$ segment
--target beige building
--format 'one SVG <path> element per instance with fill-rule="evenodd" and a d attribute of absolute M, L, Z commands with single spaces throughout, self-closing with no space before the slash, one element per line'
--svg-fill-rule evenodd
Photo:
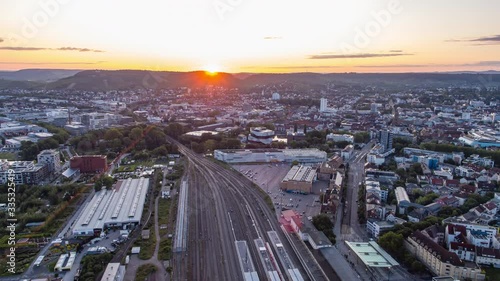
<path fill-rule="evenodd" d="M 462 280 L 469 278 L 474 281 L 481 281 L 485 279 L 485 275 L 481 273 L 481 269 L 476 264 L 469 262 L 465 262 L 459 258 L 457 254 L 449 251 L 437 243 L 431 238 L 425 234 L 419 231 L 416 231 L 406 239 L 405 247 L 436 275 L 441 276 L 450 276 L 458 280 Z"/>
<path fill-rule="evenodd" d="M 280 184 L 280 189 L 284 191 L 298 192 L 301 193 L 308 194 L 312 192 L 312 184 L 316 177 L 316 171 L 312 167 L 304 166 L 300 166 L 296 165 L 291 168 Z"/>

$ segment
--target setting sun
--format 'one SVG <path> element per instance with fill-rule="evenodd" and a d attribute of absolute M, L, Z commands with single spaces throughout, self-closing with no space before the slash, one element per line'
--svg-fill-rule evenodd
<path fill-rule="evenodd" d="M 220 67 L 218 65 L 212 64 L 210 65 L 206 65 L 203 69 L 207 74 L 211 75 L 215 75 L 220 71 Z"/>

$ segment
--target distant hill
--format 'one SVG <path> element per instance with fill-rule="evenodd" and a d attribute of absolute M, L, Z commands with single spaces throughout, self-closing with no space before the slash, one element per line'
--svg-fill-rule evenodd
<path fill-rule="evenodd" d="M 332 73 L 328 74 L 312 73 L 283 73 L 279 74 L 247 73 L 240 73 L 236 74 L 222 73 L 211 75 L 203 71 L 185 72 L 132 70 L 87 70 L 83 71 L 67 70 L 24 70 L 10 73 L 0 71 L 0 88 L 22 88 L 67 89 L 100 91 L 109 90 L 125 90 L 147 88 L 189 87 L 193 88 L 204 87 L 208 85 L 218 86 L 247 88 L 257 86 L 290 87 L 299 90 L 312 90 L 321 89 L 325 84 L 364 86 L 390 87 L 405 88 L 428 87 L 467 86 L 473 85 L 480 86 L 500 86 L 500 73 L 492 71 L 477 73 L 470 72 L 450 73 Z M 57 76 L 66 76 L 60 79 L 48 81 Z M 26 78 L 25 80 L 14 81 L 13 76 L 17 79 Z M 2 74 L 10 77 L 10 79 L 3 78 Z"/>
<path fill-rule="evenodd" d="M 491 83 L 500 83 L 500 74 L 477 74 L 473 73 L 467 74 L 425 73 L 332 73 L 328 74 L 308 73 L 293 73 L 289 74 L 255 74 L 243 80 L 245 85 L 253 85 L 257 84 L 262 85 L 270 84 L 291 83 L 314 86 L 317 85 L 323 85 L 327 83 L 355 85 L 390 86 L 401 86 L 416 87 L 423 86 L 446 87 L 452 85 L 482 85 L 485 80 Z"/>
<path fill-rule="evenodd" d="M 70 77 L 64 78 L 46 85 L 46 89 L 66 89 L 89 90 L 107 90 L 116 89 L 121 90 L 129 89 L 152 88 L 179 87 L 203 87 L 209 85 L 231 87 L 237 86 L 240 81 L 230 74 L 224 73 L 219 73 L 216 75 L 209 75 L 203 71 L 189 72 L 146 71 L 134 70 L 120 70 L 114 71 L 92 70 L 80 72 Z"/>
<path fill-rule="evenodd" d="M 0 89 L 33 89 L 43 87 L 44 84 L 39 82 L 25 81 L 17 81 L 0 79 Z"/>
<path fill-rule="evenodd" d="M 0 71 L 0 79 L 8 80 L 21 81 L 28 81 L 45 82 L 56 81 L 63 78 L 71 76 L 81 71 L 82 70 L 76 70 L 54 69 L 25 69 L 17 71 Z"/>

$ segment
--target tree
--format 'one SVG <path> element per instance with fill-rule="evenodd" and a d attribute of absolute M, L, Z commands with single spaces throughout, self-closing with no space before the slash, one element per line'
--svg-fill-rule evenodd
<path fill-rule="evenodd" d="M 426 267 L 419 261 L 416 260 L 412 262 L 411 266 L 411 270 L 414 272 L 424 272 L 426 269 Z"/>
<path fill-rule="evenodd" d="M 115 181 L 113 177 L 107 176 L 103 176 L 102 178 L 102 182 L 104 186 L 108 189 L 110 189 L 114 183 Z"/>
<path fill-rule="evenodd" d="M 30 141 L 22 141 L 21 144 L 20 151 L 21 159 L 25 161 L 30 161 L 35 160 L 40 151 L 38 146 L 37 144 Z"/>
<path fill-rule="evenodd" d="M 166 142 L 166 137 L 165 133 L 160 130 L 156 128 L 152 129 L 152 131 L 151 129 L 145 137 L 146 147 L 151 150 L 159 146 L 160 146 Z"/>
<path fill-rule="evenodd" d="M 182 125 L 178 123 L 170 123 L 164 130 L 166 134 L 174 138 L 177 138 L 184 133 L 184 129 Z"/>
<path fill-rule="evenodd" d="M 296 160 L 294 160 L 291 165 L 292 167 L 300 164 L 299 163 L 297 160 Z"/>
<path fill-rule="evenodd" d="M 206 140 L 203 145 L 204 145 L 205 150 L 208 151 L 212 152 L 213 151 L 217 148 L 217 144 L 215 140 L 209 139 L 210 140 Z"/>
<path fill-rule="evenodd" d="M 166 156 L 168 155 L 168 151 L 166 147 L 163 145 L 161 146 L 160 146 L 154 149 L 151 153 L 152 155 L 157 157 L 162 156 Z"/>
<path fill-rule="evenodd" d="M 48 149 L 54 149 L 59 147 L 59 143 L 55 138 L 51 137 L 52 138 L 49 138 L 38 141 L 37 145 L 38 145 L 40 151 Z"/>
<path fill-rule="evenodd" d="M 130 139 L 135 140 L 140 140 L 138 139 L 142 138 L 143 130 L 141 128 L 137 127 L 136 127 L 132 129 L 129 134 Z"/>
<path fill-rule="evenodd" d="M 330 230 L 333 228 L 333 224 L 329 216 L 325 214 L 321 214 L 314 216 L 312 220 L 313 225 L 315 226 L 317 230 L 321 231 Z"/>
<path fill-rule="evenodd" d="M 107 130 L 104 135 L 104 139 L 108 141 L 114 140 L 115 139 L 119 139 L 123 138 L 123 136 L 121 132 L 117 129 L 116 128 L 112 128 L 112 129 Z"/>
<path fill-rule="evenodd" d="M 417 203 L 423 205 L 427 205 L 431 203 L 436 199 L 440 196 L 439 195 L 435 193 L 431 192 L 430 193 L 424 196 L 417 199 L 416 202 Z"/>
<path fill-rule="evenodd" d="M 396 256 L 400 256 L 401 251 L 400 251 L 403 247 L 403 243 L 404 239 L 402 234 L 397 234 L 391 231 L 390 231 L 380 236 L 378 242 L 380 246 L 390 253 Z"/>
<path fill-rule="evenodd" d="M 354 136 L 354 142 L 357 143 L 367 143 L 369 140 L 370 136 L 368 132 L 359 132 L 361 133 L 356 133 Z"/>

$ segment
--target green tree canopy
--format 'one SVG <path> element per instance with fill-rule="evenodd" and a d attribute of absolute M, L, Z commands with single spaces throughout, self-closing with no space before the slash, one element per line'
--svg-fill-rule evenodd
<path fill-rule="evenodd" d="M 330 230 L 333 228 L 333 224 L 329 216 L 325 214 L 321 214 L 314 216 L 312 220 L 313 225 L 315 226 L 317 230 L 321 231 Z"/>

